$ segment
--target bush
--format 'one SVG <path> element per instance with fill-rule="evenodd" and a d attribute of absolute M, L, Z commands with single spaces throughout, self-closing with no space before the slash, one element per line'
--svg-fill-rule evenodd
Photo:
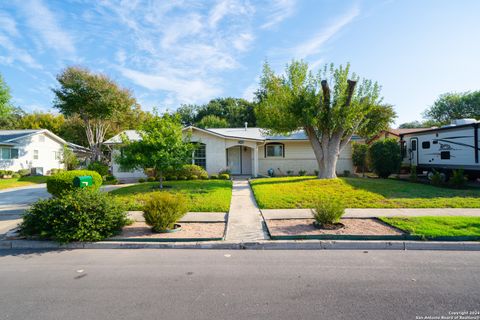
<path fill-rule="evenodd" d="M 54 168 L 50 170 L 50 175 L 55 175 L 61 172 L 63 172 L 66 170 L 62 169 L 58 169 Z"/>
<path fill-rule="evenodd" d="M 12 178 L 16 178 L 17 179 L 21 177 L 22 176 L 17 173 L 13 173 L 12 176 Z"/>
<path fill-rule="evenodd" d="M 192 176 L 196 176 L 197 178 L 203 175 L 207 175 L 208 177 L 208 173 L 201 167 L 197 165 L 189 164 L 187 165 L 183 165 L 176 173 L 177 176 L 185 176 L 189 179 L 192 179 Z"/>
<path fill-rule="evenodd" d="M 452 175 L 449 181 L 450 185 L 455 188 L 461 188 L 465 187 L 467 181 L 467 177 L 464 175 L 464 171 L 463 169 L 459 169 L 457 170 L 453 170 Z"/>
<path fill-rule="evenodd" d="M 151 225 L 154 232 L 160 232 L 174 228 L 174 224 L 187 213 L 188 209 L 187 204 L 187 199 L 182 194 L 173 194 L 165 192 L 154 192 L 146 202 L 144 206 L 144 215 L 145 221 L 150 227 Z"/>
<path fill-rule="evenodd" d="M 141 178 L 137 181 L 140 183 L 144 183 L 146 180 L 143 178 Z"/>
<path fill-rule="evenodd" d="M 93 181 L 93 185 L 88 189 L 98 190 L 102 184 L 103 180 L 101 176 L 97 172 L 93 171 L 85 170 L 74 170 L 70 171 L 64 171 L 52 176 L 48 177 L 47 182 L 47 191 L 51 194 L 59 198 L 63 193 L 71 191 L 76 188 L 74 187 L 73 182 L 74 178 L 78 176 L 92 176 Z"/>
<path fill-rule="evenodd" d="M 400 169 L 402 158 L 401 160 L 401 156 L 400 147 L 398 143 L 395 139 L 384 139 L 386 140 L 377 141 L 370 146 L 369 153 L 372 168 L 377 175 L 381 178 L 388 178 L 392 173 L 396 173 Z"/>
<path fill-rule="evenodd" d="M 180 176 L 179 175 L 178 180 L 188 180 L 188 177 L 186 176 Z"/>
<path fill-rule="evenodd" d="M 190 178 L 192 180 L 198 180 L 198 176 L 196 175 L 191 175 Z"/>
<path fill-rule="evenodd" d="M 204 174 L 206 175 L 201 175 L 200 178 L 202 180 L 208 180 L 209 178 L 208 174 Z"/>
<path fill-rule="evenodd" d="M 98 173 L 103 177 L 107 176 L 109 173 L 109 167 L 105 164 L 101 162 L 97 161 L 90 163 L 87 168 L 89 170 L 94 171 Z"/>
<path fill-rule="evenodd" d="M 314 218 L 318 225 L 322 226 L 327 225 L 331 225 L 338 222 L 344 213 L 345 209 L 343 205 L 338 201 L 326 201 L 318 200 L 314 205 L 313 210 Z"/>
<path fill-rule="evenodd" d="M 18 174 L 23 177 L 26 176 L 30 175 L 31 171 L 28 169 L 21 169 L 17 171 Z"/>
<path fill-rule="evenodd" d="M 343 175 L 343 177 L 350 177 L 351 176 L 351 172 L 348 170 L 344 170 Z"/>
<path fill-rule="evenodd" d="M 369 148 L 367 144 L 353 143 L 352 160 L 353 164 L 356 168 L 358 173 L 359 169 L 363 173 L 367 170 L 368 148 Z"/>
<path fill-rule="evenodd" d="M 319 175 L 319 170 L 314 170 L 314 175 L 318 177 Z"/>
<path fill-rule="evenodd" d="M 210 176 L 210 179 L 217 179 L 220 177 L 218 175 L 214 174 Z"/>
<path fill-rule="evenodd" d="M 151 176 L 147 178 L 147 181 L 150 182 L 155 182 L 156 180 L 156 178 L 155 177 L 151 177 Z"/>
<path fill-rule="evenodd" d="M 299 170 L 298 172 L 299 176 L 305 176 L 307 172 L 304 170 Z"/>
<path fill-rule="evenodd" d="M 124 208 L 117 199 L 109 194 L 85 188 L 74 190 L 64 194 L 61 198 L 53 198 L 36 202 L 23 216 L 23 221 L 20 227 L 21 234 L 25 236 L 37 236 L 42 239 L 49 239 L 64 243 L 74 241 L 98 241 L 109 237 L 120 231 L 127 221 L 127 217 Z"/>
<path fill-rule="evenodd" d="M 410 167 L 410 171 L 409 180 L 413 182 L 416 182 L 418 180 L 417 171 L 417 167 L 414 165 Z"/>
<path fill-rule="evenodd" d="M 173 181 L 178 180 L 178 177 L 173 175 L 168 178 L 168 179 Z"/>
<path fill-rule="evenodd" d="M 230 175 L 225 173 L 221 174 L 219 174 L 218 178 L 222 180 L 228 180 L 230 179 Z"/>
<path fill-rule="evenodd" d="M 439 172 L 440 171 L 433 170 L 433 172 L 430 176 L 430 181 L 432 185 L 437 186 L 442 186 L 445 180 L 445 175 Z"/>
<path fill-rule="evenodd" d="M 111 176 L 110 174 L 105 177 L 104 185 L 114 185 L 118 184 L 118 180 L 112 175 Z"/>
<path fill-rule="evenodd" d="M 231 173 L 230 169 L 226 168 L 227 169 L 223 169 L 219 171 L 219 175 L 224 174 L 226 174 L 230 175 Z"/>

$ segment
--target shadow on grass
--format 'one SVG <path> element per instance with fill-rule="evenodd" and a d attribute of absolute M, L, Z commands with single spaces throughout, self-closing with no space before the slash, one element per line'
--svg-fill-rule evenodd
<path fill-rule="evenodd" d="M 252 180 L 252 185 L 254 186 L 267 185 L 284 184 L 297 183 L 311 180 L 315 180 L 318 178 L 311 176 L 313 177 L 299 177 L 291 178 L 277 177 L 280 179 L 278 180 L 275 178 L 261 178 L 266 180 L 263 181 L 255 180 Z"/>

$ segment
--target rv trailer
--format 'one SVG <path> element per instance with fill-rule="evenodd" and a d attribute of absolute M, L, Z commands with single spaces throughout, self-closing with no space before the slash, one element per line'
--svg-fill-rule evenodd
<path fill-rule="evenodd" d="M 408 166 L 416 166 L 418 172 L 426 172 L 430 176 L 435 170 L 441 173 L 448 179 L 454 169 L 463 169 L 466 175 L 471 179 L 475 179 L 480 178 L 480 131 L 479 133 L 480 122 L 473 119 L 462 119 L 455 120 L 449 125 L 437 128 L 407 133 L 400 135 L 400 141 L 403 159 L 402 164 Z"/>

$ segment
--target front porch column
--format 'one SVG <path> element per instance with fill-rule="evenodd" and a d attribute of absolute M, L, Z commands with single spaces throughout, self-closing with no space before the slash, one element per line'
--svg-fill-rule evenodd
<path fill-rule="evenodd" d="M 259 176 L 258 175 L 258 146 L 255 146 L 253 149 L 253 164 L 252 168 L 253 170 L 252 175 L 255 177 Z"/>

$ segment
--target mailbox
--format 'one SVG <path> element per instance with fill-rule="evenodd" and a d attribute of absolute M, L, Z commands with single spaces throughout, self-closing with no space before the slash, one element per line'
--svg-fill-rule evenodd
<path fill-rule="evenodd" d="M 78 176 L 73 179 L 73 184 L 75 187 L 82 188 L 88 187 L 93 185 L 93 180 L 92 176 Z"/>

